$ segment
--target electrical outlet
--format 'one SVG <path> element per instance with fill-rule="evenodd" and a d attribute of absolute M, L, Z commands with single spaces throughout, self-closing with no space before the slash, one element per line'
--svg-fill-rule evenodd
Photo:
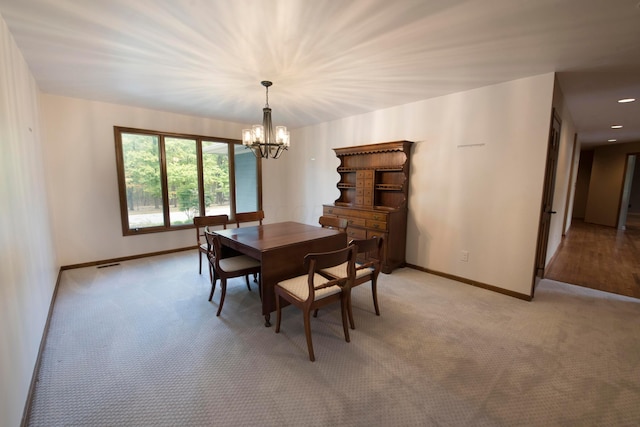
<path fill-rule="evenodd" d="M 470 252 L 462 250 L 464 251 L 461 251 L 461 255 L 460 260 L 464 262 L 468 262 L 469 260 L 469 253 Z"/>

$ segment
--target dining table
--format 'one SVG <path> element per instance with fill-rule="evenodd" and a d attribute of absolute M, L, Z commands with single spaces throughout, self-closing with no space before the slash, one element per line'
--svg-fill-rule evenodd
<path fill-rule="evenodd" d="M 265 318 L 265 326 L 270 326 L 270 314 L 276 310 L 276 305 L 274 287 L 278 282 L 308 273 L 304 260 L 305 256 L 309 253 L 325 252 L 344 248 L 347 244 L 347 234 L 338 230 L 326 228 L 295 222 L 279 222 L 260 225 L 219 230 L 214 231 L 220 238 L 222 245 L 260 261 L 261 265 L 260 279 L 260 295 L 262 306 L 262 313 Z"/>

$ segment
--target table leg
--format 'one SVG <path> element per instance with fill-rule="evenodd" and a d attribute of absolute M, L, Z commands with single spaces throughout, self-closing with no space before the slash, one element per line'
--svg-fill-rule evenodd
<path fill-rule="evenodd" d="M 270 319 L 270 314 L 266 314 L 265 317 L 265 327 L 269 327 L 271 326 Z"/>

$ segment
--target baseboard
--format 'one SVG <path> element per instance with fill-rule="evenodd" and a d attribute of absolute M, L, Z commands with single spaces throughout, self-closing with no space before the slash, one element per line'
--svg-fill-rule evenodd
<path fill-rule="evenodd" d="M 43 353 L 45 347 L 54 305 L 56 299 L 61 278 L 62 268 L 60 268 L 58 272 L 57 278 L 50 304 L 41 340 L 38 351 L 30 385 L 29 388 L 21 422 L 21 427 L 25 427 L 29 425 L 29 417 L 36 385 L 38 381 L 38 377 Z"/>
<path fill-rule="evenodd" d="M 469 279 L 438 271 L 407 263 L 406 267 L 421 271 L 443 277 L 477 287 L 492 291 L 526 301 L 532 301 L 532 296 L 512 291 L 495 286 Z"/>
<path fill-rule="evenodd" d="M 96 261 L 78 264 L 69 265 L 61 267 L 61 270 L 65 270 L 95 266 L 106 264 L 110 264 L 143 258 L 173 253 L 190 250 L 197 249 L 196 245 L 193 246 L 162 251 L 129 256 L 125 257 L 115 258 Z"/>

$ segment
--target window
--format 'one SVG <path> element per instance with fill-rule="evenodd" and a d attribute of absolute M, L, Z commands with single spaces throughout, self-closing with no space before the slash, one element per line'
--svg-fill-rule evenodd
<path fill-rule="evenodd" d="M 118 127 L 114 127 L 122 225 L 124 235 L 166 231 L 187 228 L 193 226 L 193 216 L 227 214 L 232 222 L 236 212 L 247 212 L 261 209 L 261 194 L 260 163 L 250 150 L 246 150 L 239 140 L 174 134 L 152 131 Z"/>

